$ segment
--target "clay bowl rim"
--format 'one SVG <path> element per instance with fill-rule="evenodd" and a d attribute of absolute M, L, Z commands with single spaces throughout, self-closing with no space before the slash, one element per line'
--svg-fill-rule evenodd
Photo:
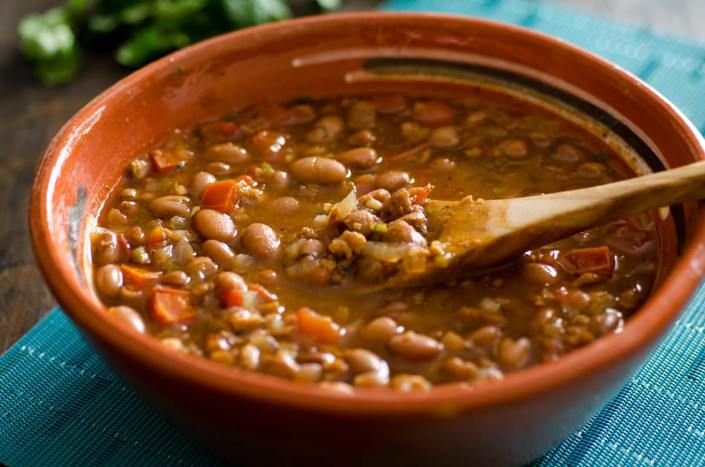
<path fill-rule="evenodd" d="M 646 99 L 654 100 L 696 151 L 695 159 L 705 159 L 705 141 L 688 120 L 669 102 L 649 86 L 615 64 L 557 38 L 523 28 L 487 20 L 441 14 L 415 13 L 364 12 L 310 17 L 255 27 L 218 36 L 173 53 L 131 74 L 106 90 L 75 114 L 51 141 L 40 163 L 32 190 L 29 218 L 33 249 L 42 272 L 59 303 L 88 337 L 118 350 L 127 364 L 129 359 L 137 359 L 155 370 L 155 374 L 164 373 L 195 386 L 204 386 L 221 394 L 318 411 L 357 414 L 409 414 L 431 413 L 446 414 L 506 404 L 547 393 L 576 379 L 587 378 L 636 355 L 662 335 L 678 315 L 705 271 L 705 214 L 702 204 L 698 212 L 698 222 L 687 249 L 657 291 L 626 325 L 621 333 L 604 337 L 557 360 L 507 375 L 503 380 L 470 386 L 459 383 L 440 385 L 429 390 L 407 393 L 383 389 L 357 389 L 346 393 L 225 366 L 201 358 L 177 354 L 165 348 L 152 337 L 138 334 L 102 316 L 104 309 L 79 283 L 71 266 L 63 261 L 56 244 L 49 234 L 49 187 L 53 179 L 60 176 L 60 161 L 71 152 L 72 139 L 98 108 L 125 93 L 145 78 L 173 65 L 175 59 L 198 56 L 210 48 L 221 49 L 232 41 L 246 41 L 250 36 L 273 33 L 281 29 L 298 28 L 321 22 L 378 20 L 390 22 L 415 20 L 456 22 L 469 26 L 489 27 L 543 41 L 574 56 L 576 60 L 587 60 Z"/>

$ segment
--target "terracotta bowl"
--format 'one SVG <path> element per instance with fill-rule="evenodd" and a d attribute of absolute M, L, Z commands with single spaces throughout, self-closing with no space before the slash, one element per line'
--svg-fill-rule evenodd
<path fill-rule="evenodd" d="M 347 394 L 231 368 L 165 350 L 155 339 L 135 334 L 106 318 L 105 310 L 91 288 L 88 234 L 107 196 L 130 159 L 158 143 L 172 127 L 188 127 L 254 101 L 389 90 L 463 93 L 471 86 L 498 86 L 559 110 L 572 108 L 592 131 L 599 131 L 640 155 L 635 164 L 658 169 L 677 166 L 705 158 L 704 141 L 687 120 L 659 94 L 633 76 L 610 63 L 552 37 L 511 26 L 481 20 L 436 15 L 365 13 L 327 16 L 278 23 L 224 35 L 170 55 L 120 81 L 78 112 L 53 139 L 41 163 L 32 193 L 30 219 L 32 239 L 38 262 L 58 301 L 93 345 L 138 391 L 153 402 L 171 422 L 207 446 L 233 460 L 277 461 L 286 465 L 330 461 L 343 464 L 515 465 L 534 459 L 580 426 L 620 388 L 674 321 L 705 270 L 705 221 L 697 204 L 675 207 L 662 235 L 662 275 L 654 294 L 619 334 L 605 337 L 558 360 L 512 374 L 499 382 L 469 387 L 456 383 L 410 394 L 384 390 L 361 390 Z"/>

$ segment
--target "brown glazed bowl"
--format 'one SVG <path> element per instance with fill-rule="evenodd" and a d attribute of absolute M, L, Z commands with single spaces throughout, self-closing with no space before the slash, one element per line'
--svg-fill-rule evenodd
<path fill-rule="evenodd" d="M 171 128 L 184 128 L 263 98 L 278 101 L 296 97 L 397 90 L 461 93 L 469 86 L 491 86 L 497 84 L 558 108 L 570 107 L 592 119 L 592 126 L 639 152 L 640 162 L 658 170 L 705 159 L 704 140 L 672 105 L 643 82 L 612 64 L 554 38 L 512 26 L 468 18 L 420 14 L 365 13 L 323 16 L 273 24 L 224 35 L 169 55 L 122 80 L 87 105 L 66 124 L 47 149 L 37 175 L 31 199 L 30 225 L 37 261 L 60 304 L 93 345 L 134 388 L 155 404 L 172 423 L 211 449 L 234 461 L 291 464 L 383 465 L 517 465 L 534 459 L 580 426 L 620 388 L 672 324 L 705 270 L 705 221 L 702 210 L 694 202 L 673 208 L 661 239 L 663 272 L 653 295 L 620 333 L 605 337 L 558 360 L 512 374 L 501 381 L 477 385 L 450 384 L 411 394 L 371 388 L 345 393 L 248 372 L 173 353 L 148 336 L 138 335 L 109 319 L 91 286 L 89 233 L 111 188 L 116 185 L 128 160 L 157 144 Z"/>

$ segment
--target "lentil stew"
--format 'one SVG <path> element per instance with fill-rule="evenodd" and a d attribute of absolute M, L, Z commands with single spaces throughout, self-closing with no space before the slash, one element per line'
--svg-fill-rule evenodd
<path fill-rule="evenodd" d="M 497 272 L 437 286 L 360 295 L 360 287 L 379 282 L 399 268 L 418 269 L 430 257 L 441 263 L 448 259 L 424 213 L 424 201 L 430 196 L 441 199 L 517 197 L 602 184 L 633 176 L 628 167 L 600 140 L 555 115 L 515 101 L 495 99 L 479 94 L 465 100 L 385 94 L 298 101 L 282 105 L 263 103 L 187 131 L 175 130 L 159 147 L 131 161 L 121 184 L 107 203 L 92 237 L 95 288 L 113 316 L 142 333 L 149 333 L 175 351 L 196 355 L 227 365 L 346 390 L 353 386 L 416 390 L 447 382 L 476 382 L 503 378 L 503 374 L 557 358 L 608 333 L 618 332 L 648 296 L 658 270 L 658 234 L 654 214 L 646 213 L 611 223 L 525 253 L 520 260 Z"/>

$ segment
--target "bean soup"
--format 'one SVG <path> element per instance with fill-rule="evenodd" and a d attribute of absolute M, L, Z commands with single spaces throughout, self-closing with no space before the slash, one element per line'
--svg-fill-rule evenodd
<path fill-rule="evenodd" d="M 658 238 L 653 214 L 646 213 L 605 225 L 525 253 L 517 262 L 495 272 L 435 286 L 370 293 L 359 292 L 402 268 L 411 272 L 430 259 L 441 265 L 448 260 L 443 244 L 435 239 L 424 211 L 425 199 L 499 198 L 524 196 L 604 184 L 634 175 L 605 143 L 557 116 L 522 103 L 479 95 L 464 100 L 433 97 L 382 94 L 256 105 L 187 131 L 176 130 L 157 148 L 134 159 L 104 210 L 92 238 L 95 288 L 111 314 L 141 333 L 149 333 L 172 351 L 199 356 L 221 364 L 345 390 L 355 387 L 387 387 L 403 391 L 427 389 L 436 384 L 501 379 L 504 374 L 557 358 L 604 335 L 618 331 L 649 295 L 658 268 Z"/>

